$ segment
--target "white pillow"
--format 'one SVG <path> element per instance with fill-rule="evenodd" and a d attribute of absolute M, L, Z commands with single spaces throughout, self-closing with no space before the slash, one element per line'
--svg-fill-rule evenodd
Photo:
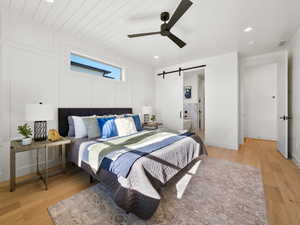
<path fill-rule="evenodd" d="M 95 115 L 93 116 L 88 116 L 84 117 L 76 116 L 72 116 L 72 117 L 74 124 L 75 134 L 75 138 L 81 138 L 86 137 L 88 136 L 87 129 L 83 120 L 83 118 L 91 118 L 96 117 Z"/>
<path fill-rule="evenodd" d="M 115 119 L 115 123 L 118 133 L 119 136 L 124 136 L 132 134 L 137 132 L 134 121 L 132 117 L 125 117 L 123 118 L 119 118 Z"/>

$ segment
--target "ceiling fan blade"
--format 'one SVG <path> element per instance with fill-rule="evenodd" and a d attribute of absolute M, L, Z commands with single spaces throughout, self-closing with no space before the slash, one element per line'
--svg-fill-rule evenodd
<path fill-rule="evenodd" d="M 128 38 L 132 38 L 144 36 L 153 35 L 161 34 L 161 32 L 148 32 L 150 33 L 146 33 L 132 34 L 128 35 Z"/>
<path fill-rule="evenodd" d="M 186 43 L 174 35 L 175 34 L 170 33 L 166 36 L 168 37 L 181 48 L 183 48 L 186 44 Z"/>
<path fill-rule="evenodd" d="M 175 24 L 184 14 L 191 6 L 194 3 L 189 0 L 182 0 L 181 2 L 175 11 L 171 18 L 167 24 L 167 28 L 170 30 Z"/>

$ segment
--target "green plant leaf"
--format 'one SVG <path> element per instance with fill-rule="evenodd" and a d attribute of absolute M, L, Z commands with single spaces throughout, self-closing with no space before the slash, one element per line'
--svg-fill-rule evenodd
<path fill-rule="evenodd" d="M 30 126 L 26 123 L 26 124 L 18 126 L 18 130 L 17 128 L 19 134 L 20 134 L 26 138 L 30 138 L 28 137 L 32 136 L 32 130 Z"/>

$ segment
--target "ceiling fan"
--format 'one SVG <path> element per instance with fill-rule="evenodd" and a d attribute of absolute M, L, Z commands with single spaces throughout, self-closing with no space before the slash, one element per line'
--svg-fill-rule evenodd
<path fill-rule="evenodd" d="M 186 43 L 171 33 L 171 29 L 185 13 L 191 6 L 194 3 L 189 0 L 182 0 L 175 11 L 171 18 L 170 19 L 170 14 L 167 12 L 162 12 L 160 16 L 162 21 L 163 21 L 163 24 L 161 24 L 160 31 L 158 32 L 141 33 L 137 34 L 132 34 L 128 35 L 128 38 L 132 38 L 144 36 L 155 35 L 160 34 L 169 38 L 176 44 L 181 48 L 183 48 L 186 44 Z"/>

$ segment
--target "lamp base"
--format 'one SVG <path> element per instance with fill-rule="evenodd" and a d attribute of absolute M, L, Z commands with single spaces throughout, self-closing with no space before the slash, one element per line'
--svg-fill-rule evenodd
<path fill-rule="evenodd" d="M 47 140 L 47 121 L 35 121 L 34 124 L 34 141 L 43 141 Z"/>

